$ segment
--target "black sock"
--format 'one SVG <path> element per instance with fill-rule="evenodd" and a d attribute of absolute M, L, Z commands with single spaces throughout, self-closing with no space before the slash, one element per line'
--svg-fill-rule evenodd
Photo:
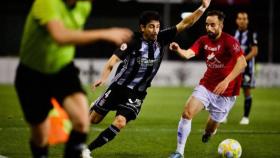
<path fill-rule="evenodd" d="M 85 143 L 87 135 L 86 133 L 82 133 L 74 130 L 72 130 L 65 148 L 65 152 L 64 157 L 67 158 L 79 158 L 83 149 L 85 148 Z"/>
<path fill-rule="evenodd" d="M 246 97 L 244 103 L 244 117 L 249 117 L 249 115 L 252 103 L 252 97 L 250 96 L 248 97 Z"/>
<path fill-rule="evenodd" d="M 48 146 L 43 147 L 39 147 L 35 145 L 32 141 L 28 142 L 30 143 L 30 146 L 33 158 L 47 158 L 48 154 Z"/>
<path fill-rule="evenodd" d="M 120 130 L 116 127 L 114 125 L 110 125 L 109 127 L 102 132 L 101 133 L 88 147 L 90 150 L 93 150 L 97 148 L 102 146 L 112 140 L 117 135 Z"/>

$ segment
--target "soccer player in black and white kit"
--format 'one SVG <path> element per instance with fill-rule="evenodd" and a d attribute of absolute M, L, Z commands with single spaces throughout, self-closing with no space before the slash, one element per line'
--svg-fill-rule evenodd
<path fill-rule="evenodd" d="M 111 84 L 107 90 L 96 100 L 91 108 L 90 115 L 91 123 L 96 124 L 100 122 L 106 116 L 109 111 L 116 111 L 116 115 L 111 125 L 100 134 L 94 141 L 89 144 L 89 150 L 93 150 L 104 145 L 110 141 L 119 133 L 121 129 L 125 127 L 129 121 L 134 120 L 140 112 L 141 106 L 146 95 L 146 90 L 150 85 L 160 66 L 163 56 L 163 47 L 171 42 L 175 35 L 194 24 L 202 15 L 209 5 L 211 0 L 203 0 L 201 6 L 189 16 L 185 18 L 179 23 L 177 25 L 160 31 L 160 17 L 158 13 L 153 11 L 146 11 L 141 14 L 139 21 L 139 25 L 140 29 L 139 32 L 134 34 L 134 37 L 131 42 L 122 44 L 120 48 L 116 50 L 106 64 L 99 80 L 94 83 L 93 88 L 104 84 L 105 83 L 115 64 L 121 61 L 121 63 Z M 83 154 L 84 158 L 91 153 L 89 151 Z"/>
<path fill-rule="evenodd" d="M 237 13 L 236 22 L 237 26 L 237 30 L 235 32 L 234 36 L 239 42 L 244 53 L 248 65 L 247 66 L 243 74 L 243 80 L 242 84 L 244 95 L 245 100 L 244 103 L 244 112 L 243 117 L 240 122 L 240 124 L 245 125 L 249 124 L 249 114 L 251 109 L 252 101 L 251 91 L 250 90 L 255 87 L 255 79 L 254 75 L 255 71 L 255 58 L 258 53 L 258 48 L 257 33 L 248 28 L 249 20 L 247 12 L 243 11 L 241 11 Z"/>

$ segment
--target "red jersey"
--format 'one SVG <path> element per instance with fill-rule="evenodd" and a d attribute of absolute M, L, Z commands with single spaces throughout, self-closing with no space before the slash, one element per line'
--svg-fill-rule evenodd
<path fill-rule="evenodd" d="M 219 39 L 215 40 L 211 40 L 207 35 L 203 36 L 196 41 L 191 48 L 195 53 L 196 55 L 201 54 L 204 56 L 207 65 L 207 69 L 204 75 L 199 84 L 204 86 L 213 93 L 215 87 L 229 75 L 233 69 L 239 56 L 243 55 L 243 51 L 241 50 L 240 45 L 232 36 L 226 33 L 222 33 Z M 239 95 L 240 88 L 241 82 L 241 75 L 238 75 L 234 80 L 230 82 L 226 90 L 221 96 L 234 96 Z"/>

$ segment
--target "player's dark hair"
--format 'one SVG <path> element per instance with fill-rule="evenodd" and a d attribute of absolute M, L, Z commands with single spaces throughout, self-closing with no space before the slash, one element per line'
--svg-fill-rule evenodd
<path fill-rule="evenodd" d="M 241 13 L 242 14 L 248 14 L 248 12 L 244 10 L 241 10 L 237 11 L 237 14 Z"/>
<path fill-rule="evenodd" d="M 208 11 L 207 13 L 207 17 L 210 16 L 217 16 L 219 20 L 223 22 L 226 16 L 225 15 L 222 11 L 216 10 L 211 10 L 213 11 Z"/>
<path fill-rule="evenodd" d="M 139 21 L 139 25 L 144 25 L 144 26 L 148 24 L 149 22 L 153 20 L 158 21 L 161 23 L 161 19 L 159 13 L 155 11 L 144 11 L 140 16 Z"/>
<path fill-rule="evenodd" d="M 249 15 L 248 12 L 243 10 L 239 10 L 238 12 L 237 10 L 236 17 L 238 17 L 238 14 L 246 14 L 248 17 L 249 19 Z"/>

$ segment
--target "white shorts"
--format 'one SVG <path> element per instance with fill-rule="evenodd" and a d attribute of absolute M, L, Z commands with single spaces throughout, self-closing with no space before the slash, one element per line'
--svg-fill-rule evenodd
<path fill-rule="evenodd" d="M 209 111 L 211 119 L 217 122 L 221 122 L 226 118 L 234 104 L 236 100 L 236 96 L 227 97 L 223 96 L 217 95 L 206 89 L 204 86 L 200 85 L 196 87 L 193 92 L 192 95 L 203 103 L 205 110 Z"/>

